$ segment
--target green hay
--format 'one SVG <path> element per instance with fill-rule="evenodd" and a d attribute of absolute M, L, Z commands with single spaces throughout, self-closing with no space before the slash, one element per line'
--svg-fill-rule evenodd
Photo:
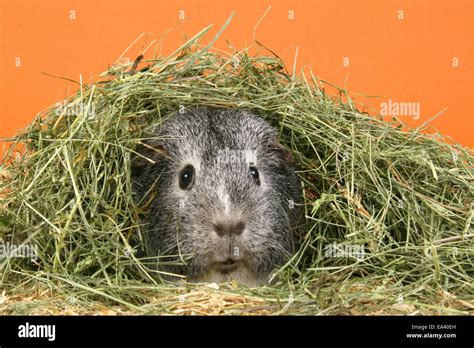
<path fill-rule="evenodd" d="M 20 295 L 29 289 L 47 289 L 50 303 L 63 303 L 72 296 L 77 310 L 85 312 L 100 308 L 100 303 L 120 306 L 130 313 L 174 313 L 180 295 L 194 291 L 224 294 L 228 299 L 244 297 L 248 301 L 222 307 L 219 314 L 268 313 L 280 314 L 295 313 L 319 314 L 404 312 L 403 304 L 423 312 L 464 314 L 473 309 L 474 242 L 473 219 L 474 158 L 470 150 L 443 141 L 439 134 L 429 135 L 425 129 L 408 130 L 397 118 L 387 122 L 359 111 L 345 90 L 336 97 L 326 95 L 321 81 L 311 74 L 289 75 L 280 59 L 272 55 L 250 55 L 249 50 L 222 52 L 211 48 L 217 36 L 206 46 L 200 44 L 207 27 L 168 57 L 160 57 L 135 64 L 115 65 L 92 83 L 81 85 L 79 91 L 68 100 L 68 108 L 52 107 L 41 113 L 23 133 L 16 136 L 3 161 L 8 177 L 0 181 L 0 235 L 4 242 L 37 246 L 38 259 L 5 258 L 0 261 L 1 288 Z M 278 128 L 281 141 L 294 151 L 306 198 L 305 208 L 308 225 L 301 248 L 288 263 L 275 272 L 276 284 L 251 290 L 232 283 L 215 290 L 204 285 L 163 283 L 153 275 L 134 254 L 132 238 L 140 238 L 139 208 L 131 198 L 130 161 L 144 134 L 178 109 L 196 105 L 250 108 Z M 363 246 L 364 257 L 326 257 L 328 243 L 338 248 Z M 2 310 L 6 313 L 32 313 L 46 302 L 38 298 L 34 303 L 20 302 Z M 207 311 L 196 305 L 197 315 Z M 19 150 L 21 157 L 13 160 Z"/>

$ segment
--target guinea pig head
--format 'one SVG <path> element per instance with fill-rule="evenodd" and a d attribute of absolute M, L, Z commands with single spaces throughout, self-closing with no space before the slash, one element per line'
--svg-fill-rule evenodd
<path fill-rule="evenodd" d="M 251 286 L 266 283 L 271 271 L 284 262 L 293 252 L 295 217 L 302 201 L 300 184 L 290 151 L 278 143 L 274 129 L 265 120 L 247 111 L 230 109 L 196 108 L 181 114 L 176 114 L 167 119 L 155 133 L 155 139 L 145 142 L 139 163 L 135 165 L 139 173 L 137 182 L 141 187 L 141 192 L 153 192 L 146 215 L 146 248 L 149 255 L 164 256 L 168 262 L 160 267 L 166 271 L 185 275 L 192 281 L 220 282 L 232 279 Z"/>

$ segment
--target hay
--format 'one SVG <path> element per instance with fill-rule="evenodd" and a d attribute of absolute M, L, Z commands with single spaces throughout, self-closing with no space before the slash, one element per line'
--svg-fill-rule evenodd
<path fill-rule="evenodd" d="M 248 50 L 225 52 L 214 50 L 211 45 L 200 44 L 209 28 L 205 28 L 171 55 L 147 60 L 140 57 L 132 64 L 116 64 L 89 84 L 81 84 L 78 92 L 62 107 L 53 106 L 40 114 L 24 132 L 16 136 L 2 162 L 3 173 L 0 179 L 0 235 L 4 242 L 36 246 L 37 259 L 5 258 L 0 261 L 1 283 L 11 298 L 29 293 L 28 289 L 43 289 L 35 300 L 0 303 L 0 313 L 36 313 L 44 307 L 44 293 L 48 294 L 50 303 L 73 303 L 73 313 L 101 312 L 105 304 L 122 308 L 118 313 L 228 314 L 305 314 L 423 313 L 427 312 L 464 314 L 472 310 L 473 290 L 474 231 L 472 226 L 474 182 L 472 152 L 423 129 L 408 130 L 398 119 L 386 121 L 359 111 L 347 91 L 341 89 L 339 96 L 327 96 L 322 82 L 311 73 L 289 74 L 280 59 L 273 55 L 251 55 Z M 212 289 L 203 285 L 167 284 L 156 279 L 135 255 L 132 240 L 140 237 L 139 207 L 131 200 L 130 159 L 144 134 L 173 112 L 194 105 L 248 108 L 263 116 L 278 129 L 281 141 L 291 148 L 298 163 L 306 199 L 305 208 L 308 224 L 301 248 L 288 263 L 275 272 L 276 285 L 250 290 L 231 282 Z"/>

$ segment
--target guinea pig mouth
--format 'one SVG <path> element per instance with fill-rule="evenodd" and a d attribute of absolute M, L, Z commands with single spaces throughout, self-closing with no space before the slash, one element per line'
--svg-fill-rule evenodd
<path fill-rule="evenodd" d="M 233 260 L 229 258 L 229 259 L 226 260 L 222 262 L 215 262 L 214 264 L 214 268 L 217 270 L 221 272 L 226 273 L 233 271 L 239 267 L 240 263 L 239 261 Z"/>

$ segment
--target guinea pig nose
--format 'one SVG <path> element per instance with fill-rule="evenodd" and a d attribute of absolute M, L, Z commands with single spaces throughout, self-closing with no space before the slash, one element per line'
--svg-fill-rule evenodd
<path fill-rule="evenodd" d="M 213 224 L 214 230 L 219 236 L 230 235 L 241 235 L 245 228 L 245 223 L 242 221 L 234 221 L 232 222 L 220 222 Z"/>

